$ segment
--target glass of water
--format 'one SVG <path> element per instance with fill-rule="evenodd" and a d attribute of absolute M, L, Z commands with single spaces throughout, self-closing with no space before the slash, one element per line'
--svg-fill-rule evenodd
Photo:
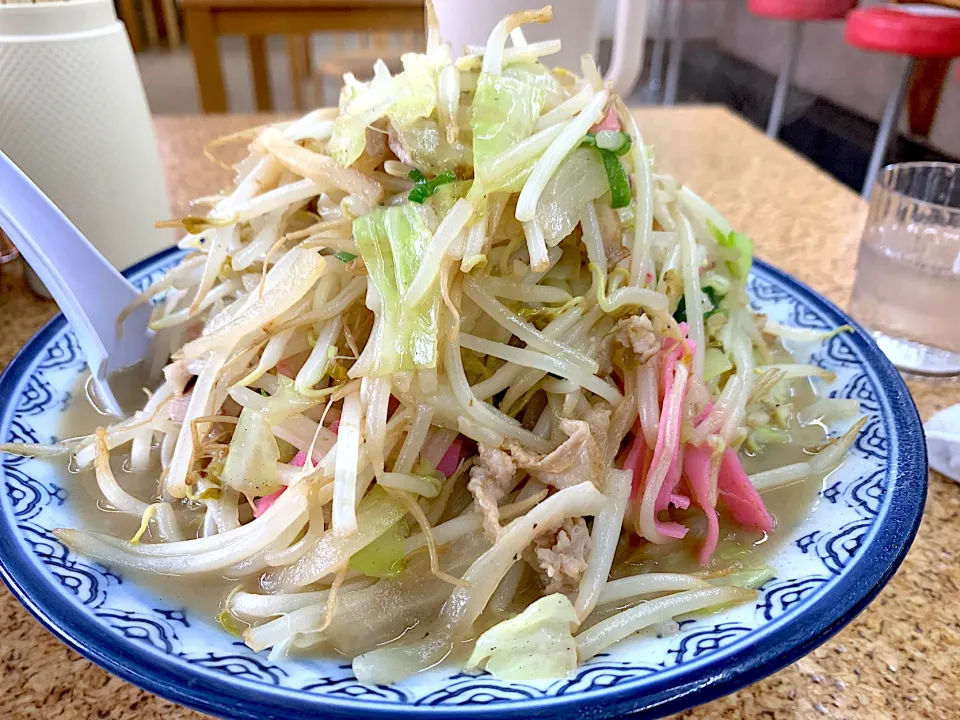
<path fill-rule="evenodd" d="M 934 162 L 914 162 L 887 166 L 879 174 L 871 196 L 869 212 L 859 252 L 850 313 L 870 330 L 879 347 L 898 368 L 905 372 L 928 377 L 960 377 L 960 165 Z"/>

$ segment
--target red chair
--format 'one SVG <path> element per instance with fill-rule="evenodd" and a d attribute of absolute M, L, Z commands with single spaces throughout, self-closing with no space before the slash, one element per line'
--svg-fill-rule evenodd
<path fill-rule="evenodd" d="M 766 133 L 770 138 L 776 138 L 779 131 L 786 101 L 799 53 L 802 31 L 805 23 L 811 21 L 841 20 L 857 5 L 857 0 L 748 0 L 748 10 L 756 16 L 791 21 L 787 50 L 776 85 L 767 126 Z"/>
<path fill-rule="evenodd" d="M 908 58 L 897 85 L 889 97 L 882 117 L 863 186 L 862 197 L 868 199 L 876 176 L 886 155 L 890 141 L 896 129 L 901 109 L 916 58 L 960 58 L 960 11 L 928 5 L 887 5 L 854 10 L 849 16 L 845 30 L 846 41 L 853 46 L 872 51 L 899 54 Z"/>

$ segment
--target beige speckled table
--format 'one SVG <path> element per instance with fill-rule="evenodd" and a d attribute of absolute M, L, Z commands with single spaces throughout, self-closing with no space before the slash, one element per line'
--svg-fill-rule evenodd
<path fill-rule="evenodd" d="M 703 720 L 834 718 L 862 720 L 960 717 L 960 567 L 956 559 L 960 538 L 960 487 L 932 473 L 925 520 L 915 544 L 899 572 L 868 610 L 830 641 L 800 661 L 753 686 L 682 715 Z M 693 187 L 741 229 L 756 238 L 759 255 L 802 279 L 843 306 L 848 300 L 865 207 L 854 193 L 727 111 L 713 107 L 641 110 L 638 114 L 647 141 L 656 144 L 658 165 Z M 5 590 L 0 588 L 0 717 L 4 720 L 87 720 L 93 718 L 144 720 L 196 720 L 202 716 L 162 700 L 113 677 L 60 644 L 28 615 Z M 264 121 L 262 117 L 158 118 L 157 128 L 176 211 L 184 211 L 190 197 L 216 191 L 227 178 L 226 172 L 204 159 L 201 149 L 205 140 Z M 36 299 L 26 288 L 19 265 L 4 268 L 0 296 L 0 363 L 7 363 L 18 348 L 55 310 L 53 304 Z M 912 384 L 911 388 L 924 419 L 941 407 L 960 401 L 960 385 Z"/>

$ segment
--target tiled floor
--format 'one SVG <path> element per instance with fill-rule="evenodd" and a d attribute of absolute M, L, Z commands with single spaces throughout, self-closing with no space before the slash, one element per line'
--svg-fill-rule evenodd
<path fill-rule="evenodd" d="M 782 140 L 852 188 L 859 189 L 876 132 L 874 122 L 815 95 L 793 88 L 790 94 L 781 135 Z M 679 102 L 709 102 L 723 104 L 737 111 L 761 128 L 765 126 L 775 80 L 771 74 L 722 50 L 712 41 L 691 41 L 685 48 L 678 98 Z M 200 111 L 192 59 L 186 49 L 175 51 L 150 51 L 137 56 L 151 109 L 158 114 L 196 113 Z M 240 37 L 221 38 L 221 50 L 229 107 L 232 112 L 253 112 L 255 107 L 245 47 Z M 281 37 L 270 37 L 267 43 L 275 109 L 289 112 L 293 107 L 285 47 Z M 924 144 L 901 137 L 891 149 L 888 160 L 951 159 Z M 316 36 L 314 57 L 321 57 L 333 44 L 328 38 Z M 646 102 L 645 77 L 629 99 L 632 105 Z"/>

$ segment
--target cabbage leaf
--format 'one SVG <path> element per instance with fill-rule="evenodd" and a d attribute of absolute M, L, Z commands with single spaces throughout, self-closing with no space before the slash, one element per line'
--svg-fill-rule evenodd
<path fill-rule="evenodd" d="M 537 220 L 543 231 L 545 240 L 548 246 L 553 246 L 569 235 L 580 221 L 587 203 L 600 197 L 609 189 L 605 172 L 596 152 L 584 148 L 575 150 L 566 157 L 546 185 L 537 206 Z"/>
<path fill-rule="evenodd" d="M 561 83 L 545 65 L 539 62 L 524 62 L 509 65 L 503 72 L 503 76 L 517 78 L 535 86 L 543 93 L 543 103 L 542 112 L 547 112 L 563 102 L 567 99 L 567 95 Z"/>
<path fill-rule="evenodd" d="M 724 249 L 730 251 L 733 259 L 727 259 L 726 266 L 732 276 L 744 283 L 751 267 L 754 248 L 754 242 L 748 235 L 734 231 L 724 234 L 718 227 L 708 220 L 707 224 L 711 233 L 719 246 Z"/>
<path fill-rule="evenodd" d="M 445 171 L 451 171 L 461 176 L 467 176 L 472 170 L 473 156 L 471 147 L 461 142 L 449 143 L 444 132 L 433 119 L 426 118 L 416 120 L 403 126 L 393 125 L 393 131 L 407 155 L 410 163 L 427 175 L 438 175 Z"/>
<path fill-rule="evenodd" d="M 341 96 L 341 112 L 335 124 L 333 133 L 328 144 L 328 153 L 343 167 L 351 166 L 365 152 L 367 127 L 386 116 L 398 127 L 403 127 L 421 118 L 430 118 L 436 107 L 438 70 L 436 63 L 426 56 L 413 53 L 407 53 L 400 57 L 404 70 L 396 76 L 381 81 L 373 80 L 363 92 Z"/>
<path fill-rule="evenodd" d="M 280 458 L 280 450 L 265 411 L 245 407 L 241 413 L 233 435 L 220 478 L 221 482 L 252 498 L 271 494 L 282 487 L 277 470 L 277 463 Z"/>
<path fill-rule="evenodd" d="M 480 636 L 467 663 L 467 667 L 477 667 L 486 659 L 486 670 L 501 680 L 514 681 L 562 678 L 577 668 L 577 651 L 572 632 L 580 623 L 571 601 L 562 594 L 556 593 L 537 600 L 517 616 L 494 626 Z"/>
<path fill-rule="evenodd" d="M 501 74 L 481 73 L 472 105 L 471 127 L 473 132 L 473 148 L 475 175 L 484 193 L 501 190 L 518 191 L 531 170 L 536 158 L 498 181 L 490 177 L 489 163 L 517 144 L 531 136 L 545 103 L 545 91 L 529 74 L 513 72 Z"/>
<path fill-rule="evenodd" d="M 372 373 L 374 377 L 405 370 L 436 367 L 438 352 L 437 346 L 439 313 L 441 300 L 438 281 L 415 308 L 405 308 L 400 300 L 411 284 L 424 257 L 429 250 L 432 239 L 431 225 L 435 225 L 435 217 L 431 208 L 408 203 L 400 206 L 381 208 L 354 221 L 353 234 L 363 260 L 382 299 L 381 318 L 382 333 L 380 353 Z"/>
<path fill-rule="evenodd" d="M 721 375 L 733 369 L 733 365 L 731 360 L 727 353 L 718 348 L 708 347 L 705 352 L 705 357 L 703 379 L 706 383 Z"/>
<path fill-rule="evenodd" d="M 405 548 L 404 541 L 408 535 L 409 529 L 405 521 L 401 520 L 387 531 L 351 557 L 349 562 L 350 568 L 370 577 L 385 578 L 395 577 L 402 572 L 404 568 Z"/>
<path fill-rule="evenodd" d="M 276 393 L 268 398 L 264 409 L 265 418 L 269 423 L 274 424 L 303 413 L 310 409 L 326 402 L 327 398 L 310 397 L 302 394 L 297 390 L 295 380 L 278 373 L 277 378 L 278 385 Z"/>
<path fill-rule="evenodd" d="M 400 57 L 404 70 L 394 78 L 398 96 L 387 115 L 395 125 L 402 127 L 420 118 L 429 118 L 436 108 L 438 76 L 437 64 L 427 56 L 416 53 L 405 53 Z"/>

